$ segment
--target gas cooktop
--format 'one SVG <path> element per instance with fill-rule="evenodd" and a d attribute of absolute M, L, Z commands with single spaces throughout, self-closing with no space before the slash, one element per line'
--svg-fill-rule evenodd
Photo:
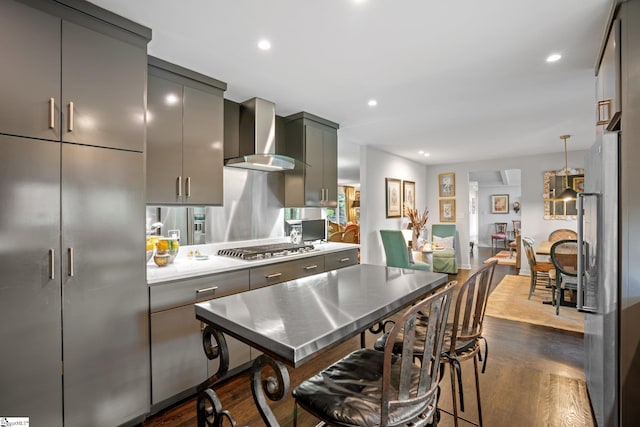
<path fill-rule="evenodd" d="M 238 258 L 245 260 L 252 260 L 283 256 L 312 251 L 315 247 L 311 244 L 278 243 L 276 244 L 262 245 L 218 250 L 217 254 L 220 255 Z"/>

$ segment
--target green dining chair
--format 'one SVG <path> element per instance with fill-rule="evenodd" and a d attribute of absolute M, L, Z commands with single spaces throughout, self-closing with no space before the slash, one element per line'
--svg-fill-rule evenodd
<path fill-rule="evenodd" d="M 432 240 L 434 245 L 436 244 L 444 249 L 435 250 L 435 247 L 432 255 L 433 263 L 433 271 L 451 274 L 457 274 L 458 271 L 456 259 L 455 239 L 456 233 L 456 226 L 452 224 L 432 224 Z"/>
<path fill-rule="evenodd" d="M 386 256 L 386 265 L 392 267 L 396 267 L 427 271 L 431 271 L 431 267 L 429 264 L 419 261 L 412 261 L 409 257 L 409 250 L 404 236 L 400 230 L 380 230 L 380 233 Z"/>

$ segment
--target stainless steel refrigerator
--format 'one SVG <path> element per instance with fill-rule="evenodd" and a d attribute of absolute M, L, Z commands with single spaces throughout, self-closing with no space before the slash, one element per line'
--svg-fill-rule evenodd
<path fill-rule="evenodd" d="M 579 215 L 578 222 L 578 290 L 577 301 L 578 309 L 585 312 L 585 372 L 588 390 L 597 424 L 602 427 L 619 425 L 619 360 L 618 347 L 620 338 L 619 327 L 619 312 L 620 288 L 618 276 L 619 195 L 619 132 L 610 132 L 600 137 L 590 150 L 586 160 L 585 177 L 585 192 L 579 195 L 578 206 Z"/>

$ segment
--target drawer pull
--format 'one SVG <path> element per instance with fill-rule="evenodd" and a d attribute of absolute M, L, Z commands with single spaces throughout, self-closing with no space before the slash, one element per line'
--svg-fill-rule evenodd
<path fill-rule="evenodd" d="M 344 257 L 346 258 L 342 258 L 338 261 L 341 262 L 346 262 L 350 261 L 350 258 L 348 257 Z"/>
<path fill-rule="evenodd" d="M 282 276 L 282 273 L 274 273 L 272 274 L 266 275 L 265 277 L 266 279 L 270 279 Z"/>
<path fill-rule="evenodd" d="M 315 265 L 308 265 L 310 266 L 306 266 L 305 265 L 304 270 L 310 270 L 315 269 L 319 266 Z"/>
<path fill-rule="evenodd" d="M 214 286 L 210 287 L 201 289 L 197 289 L 196 292 L 198 294 L 207 292 L 214 291 L 218 289 L 218 286 Z"/>

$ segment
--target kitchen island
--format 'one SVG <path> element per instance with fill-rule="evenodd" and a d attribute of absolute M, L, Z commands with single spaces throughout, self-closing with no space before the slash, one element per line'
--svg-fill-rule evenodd
<path fill-rule="evenodd" d="M 210 382 L 215 381 L 217 376 L 224 374 L 232 350 L 228 349 L 224 333 L 261 350 L 264 354 L 254 360 L 252 370 L 252 391 L 266 425 L 278 425 L 266 402 L 260 374 L 265 366 L 271 367 L 277 376 L 269 384 L 267 394 L 271 400 L 279 400 L 289 391 L 288 373 L 284 364 L 297 367 L 328 348 L 360 333 L 445 284 L 448 276 L 444 274 L 363 264 L 349 267 L 238 294 L 195 304 L 195 316 L 208 325 L 204 332 L 203 343 L 212 343 L 210 348 L 205 348 L 210 358 L 220 358 L 219 371 L 213 374 Z M 202 392 L 198 408 L 211 407 L 201 400 L 208 400 L 210 394 Z M 201 411 L 198 415 L 199 419 L 209 415 Z"/>

